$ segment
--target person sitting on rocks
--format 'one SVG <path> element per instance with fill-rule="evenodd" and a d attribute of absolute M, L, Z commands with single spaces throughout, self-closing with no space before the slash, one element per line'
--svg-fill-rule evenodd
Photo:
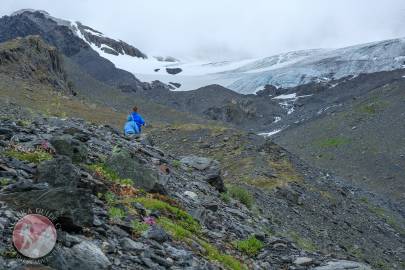
<path fill-rule="evenodd" d="M 132 112 L 128 115 L 126 125 L 125 123 L 124 130 L 124 134 L 127 136 L 139 135 L 141 132 L 141 127 L 144 126 L 145 126 L 145 122 L 141 115 L 138 112 L 138 107 L 136 106 L 134 106 Z"/>

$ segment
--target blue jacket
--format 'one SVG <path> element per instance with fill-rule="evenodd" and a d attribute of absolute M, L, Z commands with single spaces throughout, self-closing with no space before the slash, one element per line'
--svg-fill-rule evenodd
<path fill-rule="evenodd" d="M 141 132 L 141 126 L 146 124 L 145 123 L 145 122 L 141 116 L 137 113 L 132 113 L 127 117 L 127 121 L 124 127 L 124 131 L 125 135 L 132 134 L 140 134 Z"/>
<path fill-rule="evenodd" d="M 132 114 L 132 119 L 136 124 L 139 130 L 139 134 L 141 131 L 141 126 L 144 126 L 145 125 L 145 121 L 144 120 L 141 116 L 141 115 L 135 112 L 132 112 L 130 116 L 129 116 L 130 118 Z"/>

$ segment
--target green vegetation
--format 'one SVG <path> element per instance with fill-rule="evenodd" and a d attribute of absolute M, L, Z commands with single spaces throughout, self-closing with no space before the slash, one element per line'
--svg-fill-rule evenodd
<path fill-rule="evenodd" d="M 117 199 L 115 194 L 109 191 L 110 192 L 108 192 L 104 194 L 104 198 L 107 204 L 107 205 L 112 206 L 116 204 L 117 200 Z"/>
<path fill-rule="evenodd" d="M 366 204 L 370 211 L 374 213 L 375 215 L 384 220 L 389 225 L 399 233 L 400 235 L 405 236 L 405 228 L 397 222 L 396 218 L 393 215 L 382 208 L 371 204 L 366 198 L 361 198 L 361 201 Z"/>
<path fill-rule="evenodd" d="M 166 202 L 156 199 L 144 197 L 139 197 L 137 198 L 129 199 L 133 202 L 137 202 L 142 204 L 146 208 L 152 210 L 157 210 L 166 215 L 176 220 L 176 224 L 194 233 L 199 234 L 201 230 L 200 224 L 190 215 L 186 211 L 182 210 L 175 206 L 173 206 Z"/>
<path fill-rule="evenodd" d="M 132 230 L 135 235 L 140 235 L 144 232 L 149 228 L 149 225 L 143 222 L 141 222 L 137 220 L 132 220 L 131 224 Z"/>
<path fill-rule="evenodd" d="M 0 181 L 0 186 L 6 186 L 12 181 L 10 179 L 6 178 L 1 178 Z"/>
<path fill-rule="evenodd" d="M 41 149 L 37 149 L 33 151 L 21 151 L 13 149 L 9 149 L 11 150 L 7 150 L 3 153 L 7 156 L 20 160 L 25 161 L 32 163 L 38 164 L 43 161 L 50 160 L 54 157 L 49 153 Z"/>
<path fill-rule="evenodd" d="M 88 166 L 88 169 L 92 171 L 97 175 L 105 179 L 117 184 L 125 186 L 125 185 L 129 186 L 133 186 L 133 181 L 130 179 L 124 179 L 120 178 L 118 174 L 112 169 L 110 168 L 106 165 L 102 163 L 96 163 L 98 164 L 93 164 Z"/>
<path fill-rule="evenodd" d="M 253 256 L 257 254 L 264 246 L 263 242 L 259 240 L 254 236 L 252 236 L 248 238 L 248 239 L 235 242 L 235 247 L 239 250 L 247 254 L 248 255 Z"/>
<path fill-rule="evenodd" d="M 243 270 L 248 269 L 241 262 L 237 260 L 233 257 L 232 256 L 221 253 L 217 248 L 210 244 L 202 240 L 199 240 L 198 243 L 205 249 L 207 258 L 212 261 L 217 261 L 224 265 L 226 268 L 234 270 Z"/>
<path fill-rule="evenodd" d="M 243 188 L 238 186 L 234 186 L 230 185 L 231 186 L 227 186 L 228 192 L 231 197 L 239 201 L 245 205 L 246 207 L 251 208 L 253 204 L 254 200 L 251 194 L 247 190 Z"/>
<path fill-rule="evenodd" d="M 124 210 L 116 207 L 110 207 L 108 210 L 108 214 L 111 220 L 113 221 L 117 221 L 123 219 L 125 216 L 126 215 Z"/>
<path fill-rule="evenodd" d="M 341 137 L 333 137 L 335 138 L 330 138 L 324 139 L 320 141 L 317 143 L 320 147 L 325 148 L 333 147 L 337 147 L 351 143 L 349 142 L 351 141 L 347 138 Z"/>
<path fill-rule="evenodd" d="M 193 234 L 193 233 L 182 226 L 175 223 L 171 220 L 167 218 L 163 217 L 162 217 L 158 219 L 158 224 L 160 225 L 176 239 L 179 240 L 185 240 L 189 238 L 192 238 Z"/>
<path fill-rule="evenodd" d="M 318 249 L 317 248 L 313 242 L 311 240 L 302 238 L 298 233 L 294 232 L 290 232 L 286 234 L 285 235 L 285 236 L 290 237 L 300 248 L 309 252 L 314 252 Z"/>
<path fill-rule="evenodd" d="M 388 105 L 388 103 L 386 102 L 375 100 L 375 101 L 368 103 L 359 107 L 358 110 L 358 111 L 371 115 L 377 114 L 379 112 L 384 110 Z"/>
<path fill-rule="evenodd" d="M 175 160 L 172 162 L 172 166 L 176 168 L 180 168 L 181 166 L 181 162 L 179 160 Z"/>
<path fill-rule="evenodd" d="M 229 203 L 231 200 L 230 196 L 228 192 L 224 192 L 220 194 L 220 196 L 221 200 L 225 202 L 225 203 Z"/>
<path fill-rule="evenodd" d="M 18 125 L 24 127 L 28 127 L 31 123 L 31 121 L 29 120 L 24 120 L 20 119 L 15 123 Z"/>
<path fill-rule="evenodd" d="M 4 250 L 3 250 L 0 254 L 2 257 L 7 258 L 16 258 L 18 255 L 17 251 L 15 249 L 11 248 Z"/>
<path fill-rule="evenodd" d="M 200 238 L 197 238 L 195 234 L 189 230 L 167 218 L 162 217 L 158 219 L 158 224 L 164 228 L 174 239 L 186 242 L 187 243 L 191 242 L 192 239 L 196 240 L 205 250 L 205 254 L 204 254 L 206 258 L 212 261 L 216 261 L 220 263 L 228 269 L 235 270 L 243 270 L 247 268 L 240 262 L 233 257 L 229 255 L 221 253 L 216 247 Z"/>

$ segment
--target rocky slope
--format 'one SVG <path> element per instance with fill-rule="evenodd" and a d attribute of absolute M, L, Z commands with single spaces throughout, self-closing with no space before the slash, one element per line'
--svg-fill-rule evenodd
<path fill-rule="evenodd" d="M 297 244 L 285 237 L 273 236 L 267 231 L 273 223 L 262 214 L 253 212 L 235 199 L 221 199 L 222 181 L 218 163 L 212 160 L 190 156 L 179 159 L 163 152 L 147 143 L 128 140 L 110 127 L 92 125 L 78 119 L 66 119 L 34 117 L 29 119 L 28 113 L 19 108 L 3 106 L 1 118 L 1 166 L 2 188 L 0 194 L 1 202 L 1 224 L 4 229 L 0 247 L 2 256 L 0 262 L 4 269 L 25 269 L 9 242 L 12 225 L 17 221 L 17 210 L 44 208 L 55 214 L 55 222 L 59 224 L 58 237 L 58 247 L 43 263 L 53 269 L 246 269 L 253 269 L 372 269 L 365 265 L 345 260 L 337 260 L 314 251 L 305 251 Z M 239 241 L 253 236 L 255 244 L 247 249 Z"/>
<path fill-rule="evenodd" d="M 134 91 L 152 87 L 149 84 L 140 82 L 133 74 L 116 68 L 113 63 L 102 57 L 92 49 L 90 45 L 76 34 L 76 30 L 70 24 L 65 21 L 51 17 L 46 12 L 26 10 L 10 16 L 5 16 L 0 19 L 0 42 L 2 42 L 19 37 L 25 37 L 31 35 L 38 35 L 46 42 L 51 45 L 56 47 L 60 52 L 76 64 L 83 72 L 100 81 L 109 85 L 120 89 Z M 135 53 L 137 49 L 128 47 L 124 44 L 118 44 L 117 50 L 124 49 Z"/>
<path fill-rule="evenodd" d="M 311 87 L 293 90 L 299 95 L 313 93 L 313 96 L 298 100 L 299 106 L 295 105 L 296 111 L 281 121 L 279 127 L 288 126 L 285 130 L 275 135 L 275 141 L 279 143 L 316 166 L 328 169 L 367 189 L 372 190 L 389 197 L 395 202 L 399 202 L 403 209 L 405 192 L 403 180 L 405 176 L 401 168 L 405 165 L 403 157 L 404 151 L 402 144 L 404 129 L 402 124 L 404 115 L 403 106 L 405 81 L 403 69 L 395 71 L 364 75 L 344 82 L 332 88 L 327 86 L 321 87 L 315 93 Z"/>
<path fill-rule="evenodd" d="M 19 39 L 7 42 L 0 47 L 0 73 L 4 76 L 11 77 L 16 80 L 27 80 L 43 84 L 47 84 L 56 90 L 68 94 L 74 94 L 69 83 L 65 72 L 62 66 L 62 58 L 56 49 L 47 45 L 37 36 L 32 36 L 26 39 Z"/>
<path fill-rule="evenodd" d="M 100 32 L 82 24 L 83 23 L 77 22 L 73 27 L 77 26 L 77 29 L 87 42 L 95 45 L 105 52 L 115 55 L 120 55 L 118 54 L 133 56 L 131 57 L 147 58 L 147 56 L 138 49 L 122 41 L 119 41 L 106 37 Z"/>
<path fill-rule="evenodd" d="M 1 154 L 0 163 L 2 208 L 0 221 L 5 229 L 1 249 L 3 269 L 19 269 L 21 264 L 9 243 L 10 229 L 16 220 L 17 211 L 29 207 L 49 208 L 57 214 L 56 222 L 61 226 L 58 250 L 46 263 L 55 269 L 122 269 L 244 269 L 370 269 L 364 263 L 376 269 L 402 269 L 404 265 L 404 207 L 392 201 L 403 198 L 402 149 L 398 144 L 402 139 L 403 70 L 352 76 L 325 82 L 316 82 L 291 88 L 277 88 L 269 85 L 255 95 L 241 95 L 216 84 L 191 92 L 171 92 L 161 83 L 141 83 L 133 75 L 117 69 L 94 51 L 88 41 L 77 35 L 71 23 L 54 18 L 43 12 L 24 11 L 0 19 L 0 39 L 8 42 L 0 44 Z M 127 112 L 135 104 L 140 105 L 142 114 L 148 119 L 147 136 L 141 142 L 127 140 L 112 126 L 121 128 Z M 254 134 L 260 132 L 275 135 L 274 140 L 311 163 L 326 170 L 315 169 L 272 142 Z M 104 124 L 100 126 L 66 116 L 78 117 Z M 40 37 L 8 39 L 37 33 Z M 115 52 L 132 50 L 116 44 Z M 363 191 L 367 189 L 383 194 L 386 198 Z M 83 31 L 98 35 L 96 31 L 83 26 Z M 380 178 L 389 183 L 389 188 L 382 186 Z M 41 112 L 48 117 L 38 116 L 33 112 Z M 243 129 L 252 129 L 255 133 L 247 133 Z"/>

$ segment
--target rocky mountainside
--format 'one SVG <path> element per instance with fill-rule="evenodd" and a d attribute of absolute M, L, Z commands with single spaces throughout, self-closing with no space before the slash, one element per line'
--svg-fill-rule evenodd
<path fill-rule="evenodd" d="M 47 45 L 37 36 L 32 36 L 26 39 L 19 39 L 7 42 L 0 47 L 0 71 L 1 75 L 11 77 L 16 80 L 26 80 L 49 85 L 56 90 L 69 94 L 74 94 L 67 80 L 66 74 L 62 66 L 62 58 L 57 50 L 53 47 Z"/>
<path fill-rule="evenodd" d="M 403 206 L 405 202 L 405 187 L 403 181 L 405 175 L 402 169 L 404 165 L 404 150 L 402 144 L 404 129 L 404 109 L 403 111 L 405 81 L 403 69 L 394 71 L 363 75 L 339 84 L 332 88 L 325 86 L 319 87 L 313 96 L 299 99 L 295 107 L 296 111 L 280 121 L 279 126 L 273 129 L 284 128 L 284 130 L 274 136 L 274 140 L 308 161 L 312 164 L 330 170 L 367 189 L 372 190 L 389 197 L 395 202 L 400 203 L 404 215 Z M 314 88 L 310 86 L 306 88 L 294 89 L 298 96 L 313 93 Z"/>
<path fill-rule="evenodd" d="M 105 52 L 116 56 L 120 54 L 132 56 L 132 57 L 147 58 L 147 56 L 138 49 L 122 41 L 117 41 L 113 39 L 106 37 L 100 32 L 82 24 L 83 23 L 77 22 L 71 27 L 77 27 L 76 31 L 80 31 L 80 35 L 88 42 L 100 48 Z"/>
<path fill-rule="evenodd" d="M 134 75 L 126 71 L 118 69 L 112 63 L 95 52 L 88 43 L 77 35 L 75 29 L 65 21 L 54 18 L 43 12 L 26 10 L 11 16 L 5 16 L 0 19 L 0 42 L 2 42 L 19 37 L 25 37 L 31 35 L 38 35 L 46 42 L 51 45 L 56 47 L 61 53 L 75 63 L 83 72 L 88 74 L 95 79 L 114 87 L 121 89 L 134 91 L 152 87 L 149 84 L 140 82 Z M 135 48 L 126 46 L 124 43 L 116 43 L 117 50 L 123 50 L 124 46 L 126 51 L 137 53 Z M 92 37 L 89 33 L 88 38 Z"/>
<path fill-rule="evenodd" d="M 137 92 L 135 95 L 141 97 L 145 97 L 163 105 L 173 108 L 179 111 L 187 112 L 195 114 L 206 119 L 213 120 L 240 127 L 245 130 L 259 130 L 259 127 L 263 129 L 271 129 L 271 124 L 285 114 L 285 110 L 275 101 L 269 96 L 243 95 L 230 90 L 219 85 L 210 85 L 196 90 L 179 92 L 166 89 L 154 89 L 150 91 Z"/>
<path fill-rule="evenodd" d="M 65 119 L 36 117 L 30 118 L 22 108 L 2 105 L 1 142 L 1 223 L 4 230 L 0 247 L 2 256 L 0 262 L 3 269 L 23 269 L 9 242 L 11 225 L 16 221 L 19 210 L 45 208 L 52 212 L 59 227 L 58 234 L 58 248 L 43 263 L 53 269 L 272 269 L 358 269 L 367 270 L 372 268 L 364 264 L 350 261 L 356 253 L 359 259 L 368 261 L 382 269 L 402 269 L 400 264 L 402 240 L 392 227 L 376 215 L 367 214 L 367 207 L 360 207 L 352 192 L 342 187 L 330 196 L 304 191 L 306 184 L 297 184 L 275 190 L 274 196 L 253 187 L 246 189 L 259 200 L 248 201 L 232 188 L 225 193 L 219 163 L 209 158 L 202 158 L 191 155 L 180 157 L 170 155 L 144 141 L 128 140 L 108 126 L 96 126 L 77 119 Z M 335 252 L 320 252 L 315 244 L 301 237 L 299 232 L 280 233 L 284 223 L 276 218 L 282 212 L 287 220 L 296 221 L 306 216 L 306 210 L 325 220 L 315 225 L 324 237 L 330 237 L 350 242 L 358 236 L 365 241 L 377 239 L 374 244 L 361 242 L 349 247 L 331 241 L 330 246 Z M 261 148 L 265 155 L 282 155 L 282 151 L 265 144 Z M 313 171 L 317 186 L 334 188 L 329 179 L 323 180 Z M 320 215 L 324 207 L 330 211 L 338 211 L 332 216 L 343 220 L 328 221 L 332 214 Z M 326 204 L 325 196 L 333 198 Z M 376 255 L 384 249 L 385 256 Z M 349 212 L 356 219 L 350 220 Z M 360 220 L 359 215 L 368 220 Z M 326 227 L 335 224 L 335 228 Z"/>

